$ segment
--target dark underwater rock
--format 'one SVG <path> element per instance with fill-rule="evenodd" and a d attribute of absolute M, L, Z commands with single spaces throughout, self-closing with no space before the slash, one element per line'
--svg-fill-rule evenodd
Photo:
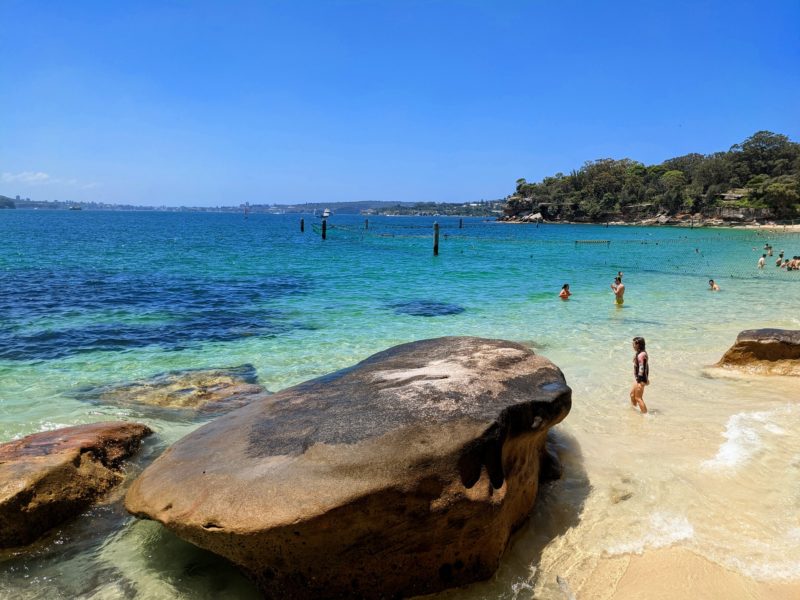
<path fill-rule="evenodd" d="M 412 301 L 402 302 L 391 305 L 396 314 L 405 314 L 413 316 L 422 316 L 427 317 L 451 315 L 463 313 L 465 309 L 459 305 L 427 300 L 414 300 Z"/>
<path fill-rule="evenodd" d="M 404 344 L 374 355 L 351 368 L 295 386 L 215 419 L 173 445 L 135 480 L 126 497 L 126 509 L 138 516 L 159 521 L 183 539 L 226 557 L 250 575 L 269 598 L 386 598 L 428 593 L 492 576 L 513 532 L 526 520 L 536 497 L 540 478 L 556 477 L 558 469 L 551 456 L 544 456 L 547 431 L 569 413 L 572 393 L 558 367 L 519 344 L 492 339 L 449 337 Z"/>
<path fill-rule="evenodd" d="M 308 323 L 295 320 L 284 312 L 270 306 L 276 299 L 306 294 L 312 283 L 304 278 L 288 276 L 226 278 L 184 277 L 158 272 L 136 273 L 60 268 L 22 268 L 0 271 L 0 316 L 8 321 L 0 330 L 0 360 L 51 360 L 95 351 L 114 352 L 149 346 L 155 346 L 167 351 L 177 351 L 199 344 L 231 341 L 250 336 L 274 337 L 311 327 Z M 120 313 L 119 321 L 89 323 L 63 328 L 18 326 L 37 322 L 37 316 L 48 322 L 58 322 L 62 316 L 105 309 Z M 161 318 L 140 320 L 140 316 L 157 313 Z"/>

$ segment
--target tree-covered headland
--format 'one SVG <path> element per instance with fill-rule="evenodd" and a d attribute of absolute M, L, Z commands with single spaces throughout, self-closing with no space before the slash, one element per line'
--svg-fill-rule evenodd
<path fill-rule="evenodd" d="M 508 197 L 505 212 L 505 219 L 514 220 L 526 215 L 540 213 L 544 220 L 594 222 L 622 221 L 631 222 L 663 215 L 671 216 L 697 214 L 710 218 L 731 215 L 761 220 L 787 220 L 800 218 L 800 144 L 791 141 L 787 136 L 766 131 L 759 131 L 728 150 L 707 155 L 694 153 L 669 159 L 657 165 L 648 165 L 629 159 L 601 159 L 587 162 L 579 169 L 568 174 L 558 173 L 537 183 L 530 183 L 523 179 L 516 180 L 516 193 Z"/>

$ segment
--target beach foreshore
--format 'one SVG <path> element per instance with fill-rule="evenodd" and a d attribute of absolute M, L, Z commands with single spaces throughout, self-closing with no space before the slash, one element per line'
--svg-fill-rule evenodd
<path fill-rule="evenodd" d="M 594 570 L 579 589 L 571 589 L 576 597 L 603 600 L 672 600 L 676 598 L 690 598 L 698 600 L 714 600 L 722 598 L 747 598 L 753 600 L 787 600 L 800 598 L 800 581 L 782 581 L 762 582 L 732 571 L 685 548 L 672 547 L 647 551 L 642 554 L 601 559 Z"/>

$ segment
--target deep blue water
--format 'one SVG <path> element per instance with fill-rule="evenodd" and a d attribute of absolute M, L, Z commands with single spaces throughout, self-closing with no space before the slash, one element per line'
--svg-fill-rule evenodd
<path fill-rule="evenodd" d="M 147 461 L 198 425 L 198 419 L 101 403 L 91 393 L 185 369 L 234 368 L 246 365 L 260 384 L 273 391 L 340 369 L 395 344 L 440 335 L 476 335 L 521 341 L 552 358 L 564 370 L 577 399 L 570 420 L 586 440 L 597 431 L 616 430 L 618 421 L 607 409 L 611 398 L 621 397 L 616 366 L 628 373 L 630 337 L 644 334 L 654 357 L 654 380 L 667 381 L 661 403 L 680 402 L 701 392 L 716 398 L 716 383 L 694 372 L 717 359 L 741 329 L 763 325 L 800 327 L 800 272 L 755 268 L 765 242 L 790 255 L 800 254 L 800 235 L 764 231 L 552 225 L 512 225 L 467 218 L 461 230 L 455 217 L 370 217 L 368 231 L 361 216 L 333 215 L 327 241 L 319 237 L 319 220 L 306 214 L 306 233 L 300 233 L 299 215 L 254 215 L 205 213 L 6 211 L 0 212 L 0 441 L 67 425 L 118 418 L 144 421 L 157 432 L 138 460 Z M 35 554 L 0 563 L 0 596 L 33 598 L 78 597 L 133 597 L 242 598 L 253 589 L 225 563 L 180 541 L 152 523 L 136 522 L 116 506 L 86 515 L 108 526 L 68 525 Z M 627 288 L 624 308 L 615 307 L 609 283 L 622 270 Z M 732 408 L 699 419 L 717 436 Z M 432 256 L 432 222 L 441 224 L 440 255 Z M 566 303 L 557 298 L 565 281 L 575 295 Z M 525 576 L 529 564 L 524 562 L 503 584 Z M 716 278 L 723 291 L 709 294 L 707 279 Z M 670 487 L 654 480 L 651 497 Z M 609 521 L 622 532 L 635 521 Z M 200 575 L 192 565 L 200 565 L 214 576 Z M 678 439 L 688 425 L 675 423 Z"/>

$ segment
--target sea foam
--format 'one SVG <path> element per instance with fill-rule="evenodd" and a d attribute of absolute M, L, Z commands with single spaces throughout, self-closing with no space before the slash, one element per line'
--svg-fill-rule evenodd
<path fill-rule="evenodd" d="M 784 435 L 785 431 L 771 420 L 776 415 L 776 411 L 763 411 L 761 412 L 745 412 L 732 415 L 727 422 L 726 431 L 722 434 L 726 441 L 720 446 L 714 458 L 704 461 L 701 466 L 705 469 L 733 469 L 749 461 L 764 447 L 763 434 Z"/>
<path fill-rule="evenodd" d="M 651 515 L 645 533 L 639 537 L 610 547 L 606 550 L 610 555 L 635 554 L 640 554 L 646 549 L 655 549 L 667 547 L 679 541 L 690 539 L 694 536 L 694 528 L 687 518 L 683 515 L 658 512 Z"/>

